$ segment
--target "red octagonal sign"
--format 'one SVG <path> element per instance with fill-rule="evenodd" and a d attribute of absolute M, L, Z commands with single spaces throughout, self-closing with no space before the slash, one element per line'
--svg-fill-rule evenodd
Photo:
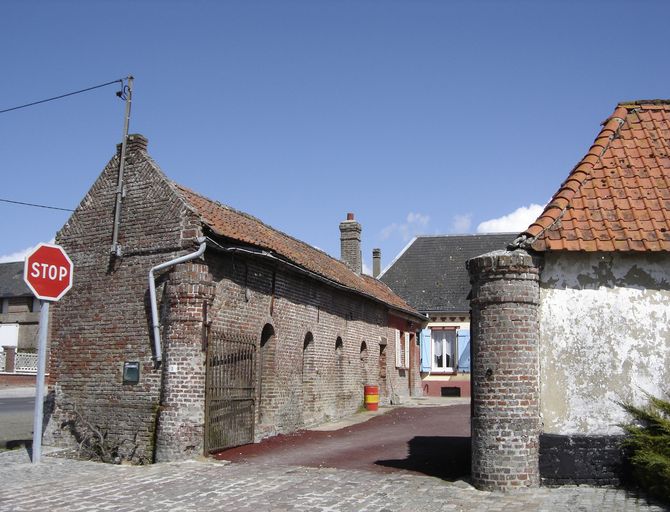
<path fill-rule="evenodd" d="M 24 280 L 36 297 L 42 300 L 57 301 L 72 287 L 73 273 L 73 266 L 72 262 L 61 246 L 42 243 L 26 257 L 24 269 Z"/>

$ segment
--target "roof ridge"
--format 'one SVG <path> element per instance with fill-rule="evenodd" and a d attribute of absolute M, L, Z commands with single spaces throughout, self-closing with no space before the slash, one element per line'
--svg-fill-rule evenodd
<path fill-rule="evenodd" d="M 571 201 L 581 186 L 590 176 L 595 165 L 607 150 L 610 144 L 617 136 L 621 128 L 625 123 L 630 108 L 619 104 L 611 115 L 601 124 L 602 128 L 587 153 L 573 169 L 541 214 L 512 244 L 517 246 L 529 247 L 545 232 L 559 222 L 565 213 Z"/>
<path fill-rule="evenodd" d="M 447 237 L 451 238 L 464 237 L 487 236 L 498 235 L 511 235 L 513 236 L 518 234 L 518 232 L 512 231 L 505 231 L 503 232 L 496 232 L 476 233 L 454 234 L 445 234 L 423 235 L 416 235 L 415 238 L 443 238 Z"/>
<path fill-rule="evenodd" d="M 640 100 L 622 101 L 617 104 L 617 106 L 629 109 L 633 109 L 638 107 L 650 105 L 655 106 L 666 106 L 670 109 L 670 99 L 650 99 L 646 100 L 642 99 Z"/>

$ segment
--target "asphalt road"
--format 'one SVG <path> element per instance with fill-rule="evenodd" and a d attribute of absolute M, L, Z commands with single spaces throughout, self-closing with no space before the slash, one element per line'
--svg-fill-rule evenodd
<path fill-rule="evenodd" d="M 466 477 L 470 470 L 470 406 L 465 404 L 442 407 L 421 407 L 399 408 L 361 423 L 332 431 L 318 431 L 308 430 L 289 435 L 281 435 L 266 439 L 260 443 L 229 449 L 218 453 L 215 458 L 235 462 L 248 462 L 284 465 L 373 471 L 380 473 L 407 473 L 428 475 L 450 480 Z"/>
<path fill-rule="evenodd" d="M 21 444 L 28 440 L 32 440 L 32 434 L 34 407 L 34 397 L 0 397 L 0 449 L 6 447 L 11 447 Z"/>

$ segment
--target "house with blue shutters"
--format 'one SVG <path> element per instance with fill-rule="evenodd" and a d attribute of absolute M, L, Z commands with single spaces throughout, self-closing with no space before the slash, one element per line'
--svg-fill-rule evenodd
<path fill-rule="evenodd" d="M 496 234 L 418 236 L 411 241 L 378 277 L 383 282 L 415 309 L 428 316 L 430 320 L 426 328 L 422 330 L 420 339 L 421 367 L 421 379 L 423 394 L 427 396 L 470 396 L 470 306 L 468 296 L 470 292 L 469 276 L 465 264 L 467 260 L 481 254 L 506 248 L 515 238 L 515 233 Z"/>

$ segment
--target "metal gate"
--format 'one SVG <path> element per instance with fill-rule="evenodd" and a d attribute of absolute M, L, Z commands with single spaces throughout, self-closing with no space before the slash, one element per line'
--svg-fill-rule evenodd
<path fill-rule="evenodd" d="M 213 335 L 208 344 L 205 407 L 205 452 L 210 453 L 253 442 L 254 436 L 255 401 L 255 372 L 256 348 L 254 340 L 249 337 L 227 335 L 223 337 Z"/>

